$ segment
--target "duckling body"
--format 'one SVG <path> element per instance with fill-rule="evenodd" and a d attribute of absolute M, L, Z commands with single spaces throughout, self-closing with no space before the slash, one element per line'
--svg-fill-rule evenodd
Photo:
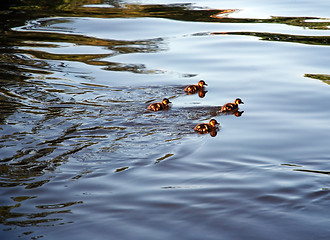
<path fill-rule="evenodd" d="M 240 104 L 244 104 L 244 102 L 239 98 L 238 98 L 232 103 L 227 103 L 222 106 L 220 112 L 230 112 L 238 110 L 238 105 Z"/>
<path fill-rule="evenodd" d="M 197 83 L 199 84 L 193 85 L 189 85 L 186 87 L 185 87 L 184 91 L 188 93 L 189 94 L 194 94 L 198 92 L 202 92 L 204 88 L 204 86 L 208 86 L 207 85 L 203 80 L 201 80 Z"/>
<path fill-rule="evenodd" d="M 171 103 L 167 98 L 165 98 L 161 101 L 163 102 L 153 103 L 148 106 L 148 110 L 155 111 L 167 110 L 168 108 L 168 104 Z"/>
<path fill-rule="evenodd" d="M 216 132 L 217 129 L 219 124 L 215 119 L 212 119 L 208 122 L 210 123 L 202 123 L 195 126 L 194 129 L 195 131 L 202 134 Z"/>

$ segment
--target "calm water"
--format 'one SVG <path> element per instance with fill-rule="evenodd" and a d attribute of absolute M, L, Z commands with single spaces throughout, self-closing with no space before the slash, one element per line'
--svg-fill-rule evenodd
<path fill-rule="evenodd" d="M 330 239 L 330 85 L 330 1 L 316 1 L 249 1 L 237 0 L 223 1 L 209 0 L 190 4 L 185 1 L 90 1 L 78 6 L 62 7 L 60 11 L 35 17 L 26 15 L 27 22 L 14 22 L 1 36 L 0 91 L 0 172 L 0 235 L 2 239 L 231 239 Z M 193 133 L 194 125 L 215 118 L 222 126 L 215 137 Z M 241 116 L 219 114 L 220 106 L 239 97 L 246 103 L 240 106 Z M 206 95 L 202 98 L 197 95 L 186 95 L 183 89 L 187 84 L 195 84 L 202 78 L 208 85 Z M 173 107 L 163 112 L 150 112 L 145 109 L 151 103 L 165 97 L 170 98 Z"/>

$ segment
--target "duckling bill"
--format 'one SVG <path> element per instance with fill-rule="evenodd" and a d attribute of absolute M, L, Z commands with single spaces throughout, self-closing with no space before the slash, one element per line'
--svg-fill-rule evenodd
<path fill-rule="evenodd" d="M 204 82 L 206 81 L 201 80 L 197 83 L 199 84 L 193 85 L 189 85 L 186 87 L 185 87 L 184 91 L 188 93 L 189 94 L 194 94 L 198 92 L 203 92 L 204 88 L 204 86 L 206 86 L 208 85 Z"/>
<path fill-rule="evenodd" d="M 202 134 L 211 133 L 215 133 L 215 136 L 218 128 L 219 124 L 215 119 L 212 119 L 208 122 L 210 123 L 202 123 L 195 126 L 194 129 L 197 132 Z"/>
<path fill-rule="evenodd" d="M 172 103 L 166 98 L 165 97 L 162 101 L 162 102 L 153 103 L 149 105 L 147 109 L 152 111 L 156 111 L 167 110 L 169 106 L 167 105 L 170 103 Z"/>
<path fill-rule="evenodd" d="M 240 104 L 244 104 L 244 103 L 240 98 L 236 98 L 234 102 L 232 103 L 227 103 L 222 106 L 220 112 L 226 113 L 224 112 L 229 112 L 233 111 L 238 110 L 238 105 Z"/>

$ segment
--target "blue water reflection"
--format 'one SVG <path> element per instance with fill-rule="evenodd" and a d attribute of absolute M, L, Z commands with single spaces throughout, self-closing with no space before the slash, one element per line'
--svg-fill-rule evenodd
<path fill-rule="evenodd" d="M 5 238 L 46 239 L 74 238 L 81 239 L 303 239 L 328 239 L 329 179 L 330 108 L 329 63 L 329 3 L 322 1 L 312 4 L 308 1 L 289 2 L 285 1 L 209 1 L 196 4 L 180 4 L 180 2 L 90 1 L 91 5 L 58 11 L 56 17 L 42 16 L 32 19 L 6 33 L 2 45 L 0 70 L 1 85 L 0 146 L 1 235 Z M 193 129 L 196 124 L 207 121 L 214 117 L 222 126 L 216 136 L 196 134 Z M 240 106 L 241 116 L 220 113 L 220 106 L 239 97 L 246 103 Z M 196 83 L 202 78 L 208 83 L 206 96 L 188 95 L 184 92 L 185 86 Z M 152 112 L 147 110 L 148 104 L 170 98 L 172 105 L 168 111 Z"/>

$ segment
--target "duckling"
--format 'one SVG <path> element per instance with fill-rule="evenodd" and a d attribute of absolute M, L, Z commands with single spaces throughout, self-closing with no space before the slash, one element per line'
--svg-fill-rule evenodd
<path fill-rule="evenodd" d="M 207 85 L 203 80 L 201 80 L 197 83 L 199 84 L 193 85 L 189 85 L 186 87 L 185 87 L 184 91 L 188 93 L 189 94 L 194 94 L 198 92 L 203 91 L 204 86 L 208 86 Z"/>
<path fill-rule="evenodd" d="M 236 98 L 234 102 L 232 103 L 227 103 L 222 106 L 220 112 L 229 112 L 235 110 L 239 109 L 238 108 L 239 103 L 240 104 L 244 104 L 244 103 L 240 98 Z"/>
<path fill-rule="evenodd" d="M 219 123 L 214 119 L 212 119 L 208 122 L 210 123 L 202 123 L 195 126 L 194 129 L 197 132 L 202 134 L 209 133 L 213 133 L 214 137 L 216 135 L 216 131 L 219 125 Z"/>
<path fill-rule="evenodd" d="M 148 110 L 155 111 L 165 110 L 168 109 L 168 104 L 171 103 L 167 98 L 165 98 L 161 101 L 163 102 L 153 103 L 148 106 Z"/>

